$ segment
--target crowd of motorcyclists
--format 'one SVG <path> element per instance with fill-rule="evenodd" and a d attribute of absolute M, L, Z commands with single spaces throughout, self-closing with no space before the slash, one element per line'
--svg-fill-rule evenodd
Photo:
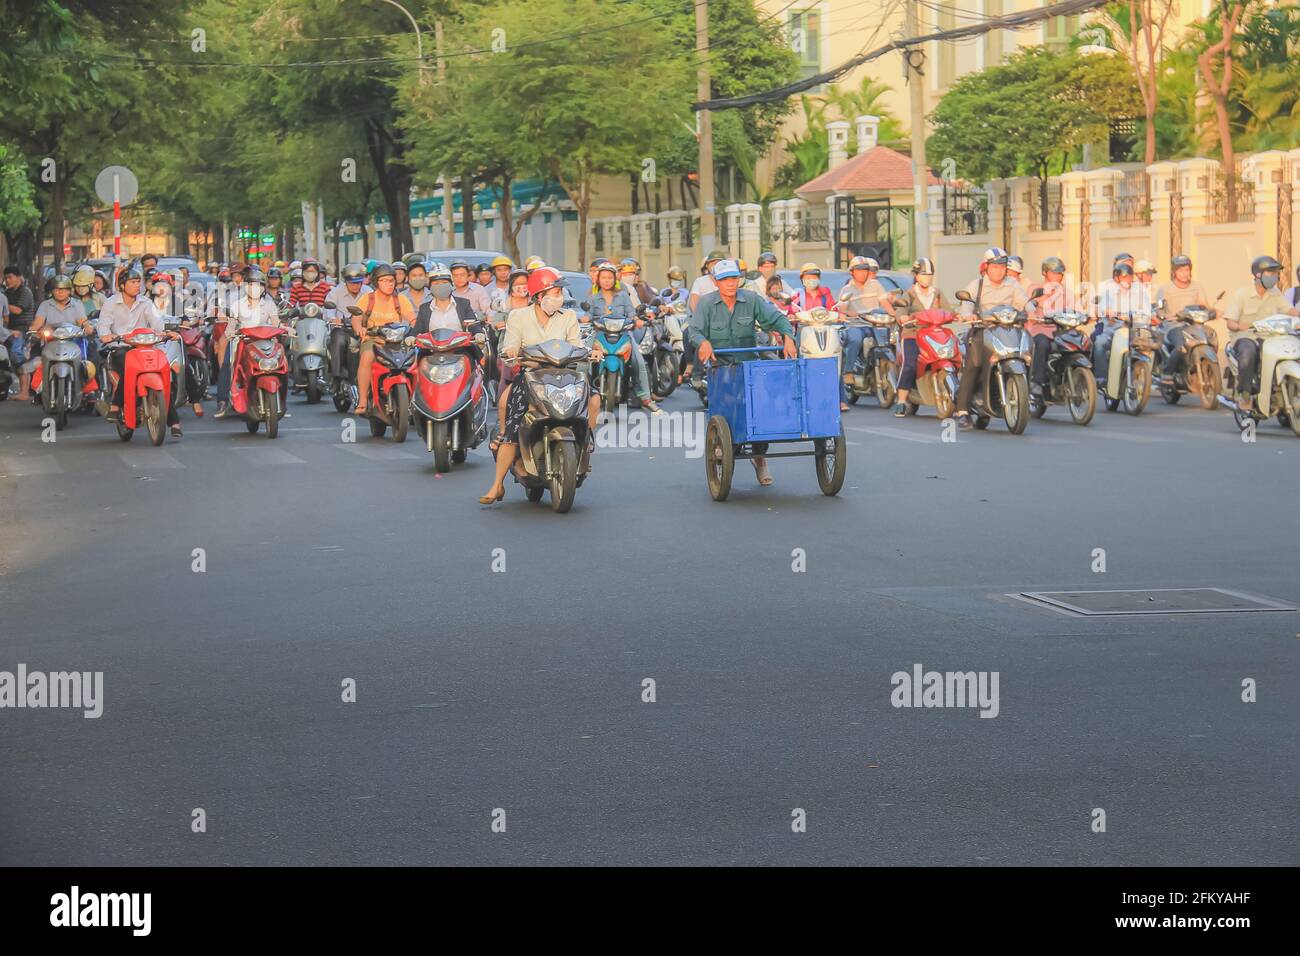
<path fill-rule="evenodd" d="M 788 358 L 801 354 L 801 328 L 834 325 L 842 388 L 841 412 L 858 400 L 866 373 L 879 400 L 899 418 L 912 414 L 923 399 L 966 430 L 987 421 L 991 405 L 1011 402 L 1007 384 L 999 377 L 994 395 L 989 371 L 1006 357 L 1005 337 L 981 334 L 982 325 L 1013 327 L 1023 363 L 1027 406 L 1039 414 L 1064 388 L 1054 377 L 1055 355 L 1070 350 L 1069 365 L 1088 368 L 1085 382 L 1107 401 L 1121 402 L 1142 374 L 1171 401 L 1195 370 L 1185 366 L 1190 347 L 1206 339 L 1197 329 L 1219 306 L 1195 280 L 1188 256 L 1173 256 L 1168 282 L 1157 285 L 1152 264 L 1122 253 L 1114 257 L 1110 279 L 1089 292 L 1069 286 L 1063 259 L 1049 255 L 1031 276 L 1021 258 L 991 247 L 953 302 L 939 290 L 935 262 L 925 257 L 911 264 L 911 284 L 882 279 L 878 261 L 858 255 L 847 264 L 848 279 L 835 295 L 822 282 L 822 269 L 811 261 L 798 268 L 798 289 L 781 278 L 775 253 L 761 252 L 753 270 L 721 249 L 708 253 L 693 280 L 681 266 L 668 268 L 662 288 L 650 285 L 636 260 L 594 259 L 581 289 L 567 286 L 561 274 L 534 256 L 520 266 L 503 255 L 476 267 L 465 261 L 432 261 L 417 252 L 395 262 L 349 262 L 332 281 L 325 265 L 311 258 L 268 266 L 209 264 L 215 283 L 201 297 L 187 276 L 156 269 L 157 256 L 143 256 L 113 277 L 84 265 L 52 279 L 38 307 L 17 269 L 7 268 L 0 306 L 16 398 L 40 400 L 30 380 L 41 364 L 41 348 L 58 326 L 75 328 L 83 356 L 78 381 L 101 384 L 99 404 L 108 421 L 121 421 L 124 337 L 144 328 L 173 341 L 190 329 L 186 354 L 204 355 L 206 364 L 176 362 L 178 399 L 168 404 L 166 425 L 180 438 L 179 405 L 202 417 L 210 383 L 216 385 L 216 418 L 231 416 L 232 377 L 250 327 L 291 328 L 304 314 L 319 315 L 330 329 L 321 364 L 297 375 L 286 371 L 285 390 L 330 391 L 339 411 L 369 416 L 376 350 L 387 327 L 411 336 L 471 332 L 473 355 L 483 367 L 498 426 L 490 444 L 498 464 L 483 503 L 501 500 L 530 395 L 512 383 L 524 351 L 555 339 L 585 351 L 592 373 L 586 455 L 590 454 L 596 414 L 608 400 L 634 402 L 653 415 L 661 414 L 659 400 L 685 382 L 705 396 L 702 372 L 717 349 L 772 345 Z M 1218 308 L 1230 335 L 1232 395 L 1223 401 L 1241 417 L 1273 413 L 1286 423 L 1294 416 L 1289 389 L 1270 403 L 1271 383 L 1259 381 L 1262 335 L 1257 320 L 1299 315 L 1300 281 L 1284 293 L 1280 262 L 1260 255 L 1250 265 L 1250 280 Z M 1161 361 L 1149 373 L 1124 363 L 1116 384 L 1112 349 L 1130 350 L 1144 335 Z M 956 392 L 935 398 L 927 386 L 918 391 L 918 364 L 927 368 L 945 354 Z M 946 324 L 962 329 L 955 352 L 930 335 Z M 882 350 L 889 354 L 888 374 L 861 371 Z M 753 461 L 760 484 L 772 483 L 763 457 Z"/>

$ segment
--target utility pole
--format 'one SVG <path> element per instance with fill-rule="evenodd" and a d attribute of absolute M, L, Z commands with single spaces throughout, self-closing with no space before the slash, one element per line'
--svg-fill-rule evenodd
<path fill-rule="evenodd" d="M 444 170 L 440 175 L 442 182 L 443 203 L 441 219 L 445 238 L 444 249 L 454 248 L 455 242 L 454 224 L 452 208 L 453 202 L 453 192 L 449 173 Z M 435 21 L 436 60 L 438 81 L 440 88 L 445 84 L 445 62 L 443 54 L 443 25 L 441 19 Z"/>
<path fill-rule="evenodd" d="M 923 51 L 918 47 L 908 47 L 903 50 L 905 74 L 909 87 L 910 104 L 911 156 L 914 190 L 913 232 L 916 257 L 927 257 L 931 256 L 928 201 L 928 169 L 925 140 L 925 102 L 924 77 L 919 68 L 924 59 Z M 920 35 L 918 0 L 906 0 L 906 33 L 909 38 Z"/>
<path fill-rule="evenodd" d="M 711 114 L 707 109 L 697 112 L 699 129 L 698 136 L 699 149 L 698 158 L 700 185 L 700 243 L 705 255 L 716 245 L 716 232 L 713 153 Z M 708 31 L 708 0 L 699 0 L 696 5 L 696 49 L 699 59 L 697 75 L 697 100 L 704 101 L 711 98 L 710 73 L 707 60 L 709 48 Z"/>

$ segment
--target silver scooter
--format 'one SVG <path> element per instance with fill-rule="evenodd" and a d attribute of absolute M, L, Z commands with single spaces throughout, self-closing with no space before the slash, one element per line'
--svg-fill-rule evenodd
<path fill-rule="evenodd" d="M 293 330 L 289 338 L 290 350 L 290 373 L 295 390 L 305 390 L 308 404 L 318 404 L 327 387 L 325 374 L 329 364 L 329 353 L 328 348 L 330 328 L 321 305 L 308 302 L 293 311 Z"/>

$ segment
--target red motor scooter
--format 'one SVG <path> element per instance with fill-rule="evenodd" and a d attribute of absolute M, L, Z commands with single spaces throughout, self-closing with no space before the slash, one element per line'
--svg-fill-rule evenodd
<path fill-rule="evenodd" d="M 931 309 L 915 313 L 906 320 L 902 328 L 916 327 L 917 356 L 916 387 L 908 396 L 909 403 L 916 408 L 923 404 L 935 408 L 938 419 L 945 420 L 953 416 L 959 376 L 962 365 L 962 354 L 955 334 L 946 326 L 957 318 L 954 313 L 940 309 Z"/>
<path fill-rule="evenodd" d="M 158 346 L 166 337 L 149 328 L 132 330 L 121 337 L 121 347 L 127 348 L 124 364 L 122 391 L 122 406 L 115 426 L 121 441 L 130 441 L 140 422 L 145 422 L 152 445 L 162 445 L 166 436 L 168 411 L 171 400 L 172 369 L 167 354 Z"/>
<path fill-rule="evenodd" d="M 434 454 L 436 472 L 448 472 L 452 463 L 464 463 L 468 449 L 476 447 L 488 436 L 490 413 L 487 390 L 477 354 L 487 344 L 485 335 L 447 329 L 436 329 L 416 337 L 414 342 L 418 355 L 416 381 L 417 385 L 411 405 L 411 418 L 425 438 L 427 450 Z"/>
<path fill-rule="evenodd" d="M 209 341 L 209 324 L 201 315 L 197 306 L 188 306 L 185 311 L 185 319 L 180 323 L 179 331 L 184 351 L 185 370 L 188 374 L 187 382 L 192 380 L 194 394 L 187 396 L 191 402 L 201 402 L 206 398 L 208 389 L 212 381 L 212 366 L 209 359 L 210 348 Z"/>
<path fill-rule="evenodd" d="M 411 325 L 395 321 L 371 330 L 367 333 L 380 339 L 374 346 L 367 414 L 372 436 L 383 437 L 390 426 L 393 430 L 392 438 L 396 442 L 405 442 L 410 419 L 409 412 L 410 400 L 415 388 L 416 368 L 416 353 L 413 337 L 409 336 Z M 354 314 L 361 314 L 355 305 L 348 310 Z"/>
<path fill-rule="evenodd" d="M 239 340 L 233 361 L 230 389 L 230 407 L 242 417 L 249 433 L 256 433 L 261 423 L 265 422 L 268 437 L 274 439 L 278 434 L 278 422 L 285 412 L 288 365 L 283 339 L 290 329 L 279 326 L 250 326 L 239 329 Z"/>

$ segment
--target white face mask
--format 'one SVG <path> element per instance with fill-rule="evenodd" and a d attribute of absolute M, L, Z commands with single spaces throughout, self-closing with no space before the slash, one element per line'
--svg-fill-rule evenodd
<path fill-rule="evenodd" d="M 250 299 L 258 299 L 262 296 L 264 289 L 263 285 L 260 283 L 248 283 L 246 286 L 247 294 Z"/>
<path fill-rule="evenodd" d="M 309 270 L 305 270 L 303 275 L 304 281 L 311 283 L 317 281 L 318 277 L 318 273 L 314 268 Z"/>
<path fill-rule="evenodd" d="M 549 316 L 553 315 L 562 308 L 564 299 L 563 292 L 545 296 L 541 300 L 540 304 L 544 313 Z"/>
<path fill-rule="evenodd" d="M 810 291 L 816 290 L 820 285 L 820 280 L 816 277 L 806 277 L 801 280 L 804 288 Z"/>
<path fill-rule="evenodd" d="M 674 289 L 678 289 L 684 286 L 683 281 L 678 279 L 670 279 L 670 287 Z"/>

